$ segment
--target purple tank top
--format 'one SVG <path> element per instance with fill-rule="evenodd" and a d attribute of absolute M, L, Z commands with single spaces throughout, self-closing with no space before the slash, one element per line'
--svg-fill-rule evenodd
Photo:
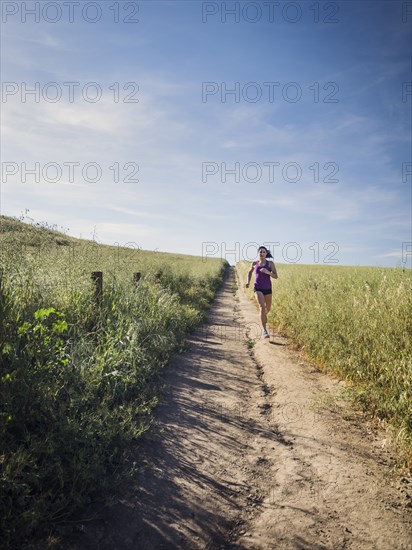
<path fill-rule="evenodd" d="M 255 274 L 256 278 L 255 279 L 254 288 L 259 290 L 267 290 L 271 289 L 271 276 L 261 272 L 261 269 L 264 268 L 270 270 L 269 263 L 267 259 L 264 266 L 259 266 L 259 262 L 256 263 L 255 268 Z"/>

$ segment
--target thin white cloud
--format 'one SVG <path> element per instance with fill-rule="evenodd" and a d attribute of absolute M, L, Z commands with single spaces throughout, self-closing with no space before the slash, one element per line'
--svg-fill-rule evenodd
<path fill-rule="evenodd" d="M 156 220 L 169 221 L 173 222 L 178 223 L 182 221 L 181 217 L 164 215 L 164 213 L 158 213 L 151 211 L 136 210 L 119 206 L 108 204 L 107 207 L 110 210 L 131 216 Z"/>
<path fill-rule="evenodd" d="M 392 250 L 386 253 L 380 254 L 375 255 L 376 258 L 397 258 L 401 259 L 403 256 L 403 254 L 401 248 L 397 250 Z"/>
<path fill-rule="evenodd" d="M 116 236 L 120 236 L 123 238 L 127 238 L 135 235 L 140 237 L 152 235 L 159 234 L 159 230 L 155 227 L 142 224 L 122 223 L 116 222 L 118 223 L 99 223 L 97 226 L 101 238 L 106 239 L 112 235 Z"/>

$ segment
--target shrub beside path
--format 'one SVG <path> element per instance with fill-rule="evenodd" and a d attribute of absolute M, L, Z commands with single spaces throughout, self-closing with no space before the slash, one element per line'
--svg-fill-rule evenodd
<path fill-rule="evenodd" d="M 402 476 L 395 469 L 394 455 L 387 434 L 361 415 L 350 410 L 341 396 L 342 384 L 319 371 L 292 350 L 288 340 L 271 331 L 271 340 L 261 340 L 256 321 L 258 317 L 255 305 L 245 297 L 241 288 L 233 291 L 236 272 L 232 267 L 231 276 L 218 293 L 207 322 L 188 339 L 188 351 L 173 358 L 165 372 L 166 390 L 155 412 L 156 422 L 154 432 L 145 438 L 137 453 L 140 469 L 115 506 L 106 511 L 103 519 L 85 524 L 62 541 L 62 547 L 72 550 L 99 549 L 103 550 L 196 549 L 349 549 L 412 550 L 412 480 L 406 472 Z"/>

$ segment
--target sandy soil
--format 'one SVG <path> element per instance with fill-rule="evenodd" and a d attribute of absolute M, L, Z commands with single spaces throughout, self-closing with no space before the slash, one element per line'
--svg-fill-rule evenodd
<path fill-rule="evenodd" d="M 288 340 L 273 331 L 269 340 L 261 340 L 256 305 L 244 295 L 241 287 L 234 293 L 234 269 L 210 311 L 208 322 L 188 339 L 188 351 L 172 360 L 165 374 L 168 389 L 156 411 L 156 429 L 142 444 L 138 459 L 143 463 L 134 483 L 127 487 L 118 504 L 106 512 L 104 518 L 84 526 L 66 541 L 66 549 L 138 550 L 161 549 L 376 549 L 412 550 L 412 481 L 410 476 L 396 472 L 388 433 L 349 409 L 340 395 L 344 384 L 318 371 L 292 348 Z"/>

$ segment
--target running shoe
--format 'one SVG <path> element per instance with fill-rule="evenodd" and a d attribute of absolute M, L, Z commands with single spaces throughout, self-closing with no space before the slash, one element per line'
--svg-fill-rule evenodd
<path fill-rule="evenodd" d="M 269 332 L 265 329 L 263 332 L 263 338 L 269 338 Z"/>

